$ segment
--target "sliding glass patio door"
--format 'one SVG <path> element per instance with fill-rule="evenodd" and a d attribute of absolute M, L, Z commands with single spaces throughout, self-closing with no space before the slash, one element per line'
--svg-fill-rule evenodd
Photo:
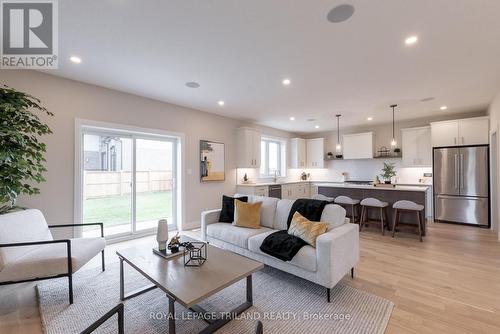
<path fill-rule="evenodd" d="M 82 150 L 82 219 L 84 223 L 103 222 L 105 236 L 109 238 L 148 234 L 156 228 L 159 219 L 167 219 L 171 227 L 175 227 L 176 209 L 176 157 L 177 139 L 168 137 L 130 134 L 111 131 L 98 131 L 94 130 L 83 131 Z M 95 227 L 87 227 L 83 229 L 83 236 L 96 236 L 101 232 Z"/>
<path fill-rule="evenodd" d="M 135 191 L 136 195 L 135 208 L 135 218 L 134 231 L 141 231 L 155 228 L 159 219 L 167 219 L 171 225 L 173 222 L 175 204 L 174 187 L 175 183 L 174 172 L 175 161 L 174 160 L 176 144 L 172 141 L 162 141 L 151 139 L 136 139 L 135 144 L 136 151 L 135 158 L 136 163 L 135 182 Z"/>

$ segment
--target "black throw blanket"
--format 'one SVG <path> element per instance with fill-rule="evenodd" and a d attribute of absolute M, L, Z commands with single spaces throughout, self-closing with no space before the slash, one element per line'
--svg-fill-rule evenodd
<path fill-rule="evenodd" d="M 287 230 L 282 230 L 273 233 L 266 237 L 260 247 L 260 251 L 284 261 L 290 261 L 299 251 L 304 246 L 308 244 L 300 238 L 288 234 Z M 323 210 L 328 202 L 319 200 L 305 199 L 298 199 L 293 203 L 287 222 L 287 226 L 289 229 L 294 213 L 298 212 L 307 219 L 313 221 L 320 221 Z"/>

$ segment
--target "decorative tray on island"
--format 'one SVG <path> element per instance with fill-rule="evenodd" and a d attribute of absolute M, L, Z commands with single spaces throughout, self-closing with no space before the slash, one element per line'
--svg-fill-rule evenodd
<path fill-rule="evenodd" d="M 373 185 L 374 187 L 387 188 L 392 188 L 396 187 L 396 184 L 392 184 L 380 183 L 374 183 Z"/>

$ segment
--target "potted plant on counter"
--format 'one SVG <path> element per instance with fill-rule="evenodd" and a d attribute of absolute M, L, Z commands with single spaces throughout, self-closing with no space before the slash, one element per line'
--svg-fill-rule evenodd
<path fill-rule="evenodd" d="M 390 162 L 384 162 L 384 167 L 383 165 L 381 177 L 384 179 L 384 183 L 387 184 L 391 184 L 391 178 L 395 176 L 396 176 L 395 165 L 394 163 Z"/>

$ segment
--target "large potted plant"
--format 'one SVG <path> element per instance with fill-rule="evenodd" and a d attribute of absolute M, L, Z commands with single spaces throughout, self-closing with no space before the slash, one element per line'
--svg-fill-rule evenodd
<path fill-rule="evenodd" d="M 40 100 L 28 94 L 16 90 L 4 85 L 0 90 L 0 215 L 16 208 L 16 200 L 20 194 L 35 195 L 41 191 L 35 186 L 45 180 L 42 174 L 46 171 L 45 160 L 46 145 L 39 140 L 41 136 L 52 133 L 48 125 L 42 122 L 36 113 L 45 114 L 49 116 L 54 116 L 46 108 L 40 105 Z"/>
<path fill-rule="evenodd" d="M 390 162 L 384 162 L 384 165 L 382 169 L 382 173 L 381 175 L 384 180 L 385 184 L 391 184 L 391 178 L 395 176 L 396 176 L 395 165 L 394 163 Z"/>

